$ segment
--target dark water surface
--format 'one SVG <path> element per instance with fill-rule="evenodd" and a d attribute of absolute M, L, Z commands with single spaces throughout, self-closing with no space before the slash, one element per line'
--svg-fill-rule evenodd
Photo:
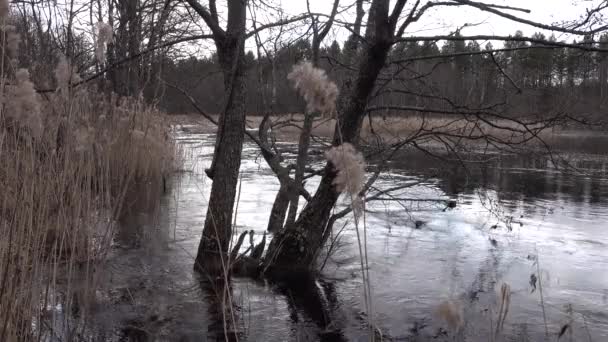
<path fill-rule="evenodd" d="M 578 341 L 608 341 L 608 159 L 578 155 L 572 161 L 582 173 L 568 174 L 552 170 L 549 158 L 536 156 L 520 157 L 496 155 L 491 167 L 472 167 L 467 173 L 455 164 L 439 163 L 420 153 L 408 152 L 390 167 L 392 171 L 377 181 L 377 188 L 391 187 L 404 182 L 420 181 L 417 185 L 395 196 L 411 200 L 404 204 L 388 199 L 370 204 L 366 215 L 367 249 L 372 292 L 373 323 L 386 341 L 543 341 L 547 329 L 553 342 L 563 326 L 570 323 L 561 340 Z M 95 309 L 94 328 L 105 340 L 144 341 L 192 341 L 223 340 L 222 317 L 213 304 L 213 295 L 191 271 L 203 224 L 210 184 L 202 170 L 210 163 L 214 143 L 211 135 L 179 132 L 178 137 L 188 156 L 184 174 L 174 181 L 172 194 L 163 199 L 163 208 L 157 225 L 146 226 L 147 218 L 136 219 L 117 236 L 116 245 L 107 267 L 110 275 L 100 291 L 106 299 Z M 370 317 L 365 311 L 358 245 L 352 220 L 348 220 L 334 253 L 325 266 L 323 278 L 289 287 L 241 278 L 234 279 L 232 297 L 236 310 L 233 318 L 241 341 L 368 341 L 370 333 L 365 323 Z M 257 240 L 265 229 L 278 183 L 252 144 L 244 148 L 241 170 L 242 186 L 238 208 L 236 235 L 245 230 L 255 230 Z M 458 333 L 448 326 L 437 313 L 438 305 L 450 300 L 462 314 L 463 325 Z M 494 339 L 502 284 L 509 284 L 511 292 L 510 305 L 503 331 Z M 457 207 L 448 209 L 443 201 L 426 202 L 421 199 L 457 200 Z M 539 285 L 541 285 L 547 326 L 544 322 Z M 531 284 L 531 275 L 540 276 L 542 284 Z M 314 189 L 313 180 L 306 186 Z M 344 222 L 335 225 L 339 231 Z"/>

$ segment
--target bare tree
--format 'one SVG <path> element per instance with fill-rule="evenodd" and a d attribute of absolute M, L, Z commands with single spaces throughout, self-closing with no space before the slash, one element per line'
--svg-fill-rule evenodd
<path fill-rule="evenodd" d="M 246 34 L 247 1 L 235 0 L 227 0 L 227 17 L 226 30 L 221 27 L 215 0 L 209 1 L 209 10 L 195 0 L 187 0 L 188 4 L 205 22 L 212 32 L 224 78 L 224 87 L 227 94 L 224 109 L 220 116 L 213 160 L 211 167 L 207 170 L 207 174 L 213 181 L 204 228 L 195 263 L 195 268 L 204 271 L 211 276 L 217 276 L 223 274 L 227 266 L 225 258 L 232 234 L 231 222 L 238 178 L 243 140 L 245 135 L 245 102 L 246 92 L 245 83 L 244 46 Z"/>
<path fill-rule="evenodd" d="M 33 16 L 33 21 L 24 20 L 30 40 L 40 40 L 40 50 L 51 55 L 58 46 L 69 57 L 87 56 L 85 40 L 77 34 L 77 20 L 88 8 L 93 23 L 93 7 L 97 6 L 98 21 L 107 15 L 108 21 L 117 31 L 116 38 L 109 48 L 107 65 L 92 72 L 91 59 L 84 58 L 80 64 L 84 83 L 107 75 L 121 95 L 136 95 L 156 77 L 168 48 L 184 43 L 212 39 L 215 46 L 219 68 L 223 77 L 224 99 L 220 112 L 213 162 L 207 173 L 213 182 L 203 235 L 197 256 L 196 267 L 214 276 L 224 273 L 232 229 L 231 224 L 243 142 L 246 134 L 258 145 L 264 158 L 281 183 L 268 226 L 274 231 L 284 226 L 273 239 L 264 262 L 265 270 L 310 270 L 335 221 L 345 213 L 331 214 L 339 194 L 332 186 L 335 174 L 331 163 L 320 170 L 313 170 L 307 162 L 315 113 L 306 113 L 302 122 L 283 120 L 276 125 L 301 125 L 296 162 L 286 165 L 279 149 L 272 143 L 270 114 L 276 112 L 278 83 L 276 59 L 280 49 L 276 39 L 273 53 L 264 49 L 260 32 L 279 27 L 279 36 L 288 36 L 285 30 L 289 24 L 308 22 L 305 35 L 311 37 L 310 56 L 315 65 L 325 64 L 341 72 L 341 94 L 338 100 L 338 119 L 332 143 L 338 145 L 346 142 L 359 145 L 363 119 L 368 118 L 371 131 L 378 113 L 418 114 L 422 119 L 420 126 L 407 135 L 383 144 L 378 139 L 375 153 L 390 159 L 398 149 L 408 146 L 421 149 L 430 141 L 441 144 L 447 151 L 456 155 L 467 146 L 463 141 L 482 141 L 487 147 L 516 151 L 530 141 L 545 144 L 540 135 L 544 129 L 575 118 L 564 112 L 546 110 L 537 106 L 530 116 L 506 114 L 507 98 L 510 92 L 519 96 L 516 110 L 532 106 L 534 96 L 520 95 L 526 87 L 546 88 L 552 85 L 552 72 L 537 67 L 534 72 L 526 73 L 525 65 L 513 63 L 517 53 L 534 51 L 537 60 L 543 60 L 544 52 L 558 49 L 581 52 L 588 66 L 579 69 L 560 67 L 560 83 L 574 85 L 580 72 L 581 88 L 589 87 L 593 82 L 594 57 L 606 53 L 605 39 L 593 40 L 594 36 L 607 29 L 598 18 L 606 6 L 600 5 L 576 22 L 559 25 L 542 24 L 518 17 L 525 9 L 466 0 L 428 1 L 395 1 L 392 6 L 388 0 L 356 1 L 346 4 L 335 0 L 330 13 L 315 13 L 309 7 L 307 13 L 262 24 L 255 18 L 247 19 L 249 1 L 227 0 L 223 8 L 212 0 L 205 6 L 196 0 L 173 2 L 165 0 L 98 1 L 79 8 L 77 1 L 66 1 L 59 7 L 66 10 L 60 14 L 48 1 L 16 3 L 25 16 Z M 583 37 L 580 43 L 568 43 L 539 35 L 530 36 L 462 35 L 459 30 L 436 36 L 407 36 L 409 26 L 430 14 L 429 9 L 442 7 L 471 7 L 524 25 Z M 258 47 L 258 64 L 265 55 L 271 65 L 272 89 L 271 99 L 257 136 L 245 131 L 248 71 L 245 41 L 255 37 Z M 330 30 L 337 27 L 348 30 L 350 34 L 340 58 L 322 55 L 321 47 Z M 205 24 L 198 34 L 190 34 L 196 29 L 193 23 L 174 25 L 178 18 L 196 15 Z M 313 197 L 303 187 L 304 180 L 315 175 L 322 175 L 322 181 Z M 438 114 L 450 119 L 448 124 L 438 128 L 427 124 L 427 115 Z M 602 63 L 597 69 L 600 97 L 604 97 L 605 75 L 604 59 L 598 58 Z M 484 40 L 507 42 L 503 49 L 481 48 L 477 42 Z M 67 22 L 68 31 L 44 29 L 46 22 Z M 350 21 L 339 16 L 341 9 L 355 9 Z M 440 84 L 446 75 L 456 80 L 448 89 Z M 447 41 L 451 48 L 440 52 L 436 45 L 437 41 Z M 299 216 L 296 215 L 301 196 L 308 202 Z M 504 136 L 493 134 L 490 129 L 509 133 Z M 264 2 L 255 2 L 255 6 L 269 6 Z M 373 182 L 366 185 L 366 191 L 371 191 Z M 372 180 L 382 171 L 379 166 Z M 435 72 L 444 77 L 431 77 Z"/>
<path fill-rule="evenodd" d="M 356 143 L 368 98 L 371 94 L 377 77 L 384 64 L 391 46 L 394 32 L 401 10 L 402 5 L 399 1 L 393 14 L 389 14 L 389 2 L 375 0 L 370 7 L 365 37 L 366 45 L 363 50 L 358 75 L 353 88 L 349 93 L 340 96 L 348 96 L 345 107 L 340 115 L 340 121 L 333 140 L 336 145 L 346 142 Z M 324 233 L 331 211 L 339 195 L 332 184 L 335 172 L 329 163 L 324 170 L 324 175 L 316 193 L 304 209 L 295 223 L 276 235 L 269 247 L 268 255 L 265 261 L 266 266 L 273 269 L 287 269 L 287 265 L 292 269 L 308 269 L 313 263 L 318 250 L 321 246 Z"/>
<path fill-rule="evenodd" d="M 388 1 L 376 0 L 370 4 L 365 36 L 361 38 L 362 48 L 355 67 L 356 73 L 352 88 L 340 95 L 341 106 L 333 144 L 358 143 L 363 120 L 367 112 L 390 107 L 369 105 L 379 80 L 396 78 L 393 70 L 387 70 L 388 75 L 382 75 L 392 47 L 395 43 L 406 41 L 469 40 L 481 39 L 511 41 L 517 40 L 555 46 L 570 46 L 563 43 L 530 37 L 515 37 L 481 36 L 467 38 L 451 35 L 428 37 L 402 37 L 409 25 L 419 20 L 432 7 L 469 6 L 527 25 L 573 34 L 589 34 L 603 31 L 604 27 L 594 27 L 582 31 L 580 26 L 567 28 L 532 22 L 518 17 L 508 12 L 526 11 L 518 8 L 490 5 L 484 3 L 462 0 L 429 2 L 423 5 L 417 0 L 402 17 L 407 1 L 396 1 L 391 11 Z M 478 108 L 457 105 L 444 98 L 453 109 L 409 106 L 396 106 L 392 108 L 400 111 L 433 112 L 454 116 L 457 121 L 472 122 L 470 126 L 466 125 L 464 130 L 430 128 L 424 124 L 411 136 L 392 144 L 394 149 L 409 144 L 420 148 L 419 143 L 430 138 L 443 144 L 447 151 L 456 153 L 461 147 L 464 139 L 476 140 L 483 139 L 490 146 L 515 150 L 527 142 L 538 139 L 544 144 L 538 133 L 553 124 L 565 119 L 564 115 L 557 115 L 547 118 L 526 120 L 501 116 L 494 107 Z M 270 245 L 264 264 L 264 269 L 281 273 L 297 270 L 311 270 L 328 230 L 337 217 L 330 214 L 339 195 L 332 184 L 336 174 L 330 162 L 321 173 L 322 177 L 319 187 L 294 224 L 276 234 Z M 483 128 L 481 124 L 514 133 L 507 138 L 496 137 Z M 499 118 L 513 122 L 518 128 L 495 123 Z M 580 45 L 582 49 L 590 48 Z"/>

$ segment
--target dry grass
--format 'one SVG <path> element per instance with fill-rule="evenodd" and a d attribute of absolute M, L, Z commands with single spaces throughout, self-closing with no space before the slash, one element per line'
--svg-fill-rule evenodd
<path fill-rule="evenodd" d="M 374 117 L 370 123 L 369 119 L 364 119 L 362 130 L 362 137 L 369 140 L 379 135 L 386 142 L 394 142 L 407 137 L 433 132 L 452 136 L 465 137 L 470 137 L 471 141 L 477 140 L 481 136 L 489 136 L 495 139 L 507 141 L 520 141 L 522 138 L 532 136 L 527 130 L 540 128 L 540 126 L 534 125 L 524 126 L 512 121 L 504 119 L 496 119 L 484 121 L 468 118 L 461 116 L 425 116 L 389 117 L 384 118 L 380 117 Z M 539 134 L 544 137 L 552 133 L 545 130 Z"/>
<path fill-rule="evenodd" d="M 483 140 L 475 138 L 481 135 L 486 135 L 500 140 L 517 142 L 530 135 L 521 133 L 526 128 L 512 121 L 504 120 L 495 120 L 486 123 L 469 121 L 462 117 L 432 116 L 423 117 L 419 116 L 410 116 L 406 117 L 388 116 L 384 118 L 380 116 L 374 116 L 371 123 L 367 117 L 364 119 L 361 131 L 361 137 L 366 141 L 375 141 L 379 138 L 385 143 L 392 143 L 417 134 L 433 132 L 440 134 L 446 134 L 456 136 L 471 136 L 470 143 Z M 303 121 L 303 114 L 290 113 L 272 116 L 271 120 L 274 124 L 273 131 L 278 139 L 288 141 L 297 141 L 300 133 Z M 173 115 L 172 122 L 179 124 L 196 124 L 201 133 L 215 133 L 215 126 L 200 116 L 194 115 Z M 329 139 L 333 138 L 336 120 L 328 118 L 318 118 L 313 125 L 312 133 L 317 136 Z M 262 119 L 260 115 L 248 115 L 247 120 L 247 127 L 251 129 L 257 129 Z M 559 138 L 561 132 L 545 129 L 538 135 L 548 141 Z M 531 143 L 535 143 L 533 138 Z"/>
<path fill-rule="evenodd" d="M 127 216 L 131 211 L 152 211 L 156 209 L 160 193 L 164 190 L 164 178 L 174 169 L 176 150 L 163 115 L 135 100 L 123 100 L 119 106 L 110 105 L 117 99 L 107 99 L 93 89 L 64 89 L 43 99 L 38 95 L 27 100 L 37 101 L 42 109 L 38 114 L 45 128 L 40 135 L 35 135 L 28 122 L 8 111 L 6 104 L 0 113 L 0 265 L 0 341 L 38 340 L 69 313 L 78 313 L 78 319 L 85 320 L 88 306 L 94 305 L 95 285 L 102 274 L 97 274 L 95 265 L 102 260 L 112 240 L 112 229 L 119 218 Z M 9 71 L 1 76 L 4 84 L 13 77 Z M 1 94 L 6 102 L 11 100 Z"/>

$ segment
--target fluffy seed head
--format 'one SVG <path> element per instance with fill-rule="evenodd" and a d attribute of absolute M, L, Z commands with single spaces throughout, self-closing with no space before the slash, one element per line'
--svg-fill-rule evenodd
<path fill-rule="evenodd" d="M 74 135 L 76 144 L 76 149 L 80 151 L 85 150 L 87 146 L 89 143 L 89 133 L 87 129 L 85 128 L 79 128 L 75 131 Z"/>
<path fill-rule="evenodd" d="M 337 191 L 341 192 L 346 191 L 353 196 L 358 196 L 363 188 L 365 177 L 365 162 L 361 153 L 357 152 L 355 148 L 349 143 L 345 143 L 341 145 L 332 147 L 330 150 L 325 153 L 326 159 L 331 162 L 337 173 L 337 175 L 333 182 Z"/>
<path fill-rule="evenodd" d="M 16 71 L 15 76 L 18 85 L 19 84 L 29 82 L 29 76 L 30 78 L 29 71 L 26 69 L 21 68 Z"/>
<path fill-rule="evenodd" d="M 55 78 L 57 82 L 59 88 L 63 88 L 67 87 L 70 83 L 71 73 L 67 60 L 62 54 L 59 58 L 59 61 L 54 71 Z"/>
<path fill-rule="evenodd" d="M 106 58 L 106 54 L 107 44 L 111 41 L 113 36 L 113 32 L 112 28 L 109 24 L 102 22 L 98 22 L 96 26 L 97 36 L 96 34 L 95 49 L 95 55 L 98 62 L 101 63 L 105 62 Z"/>
<path fill-rule="evenodd" d="M 59 60 L 54 72 L 58 87 L 61 89 L 65 89 L 71 84 L 79 82 L 81 78 L 77 74 L 73 69 L 74 69 L 67 60 L 64 55 L 60 55 Z"/>
<path fill-rule="evenodd" d="M 333 147 L 325 153 L 326 159 L 331 162 L 337 173 L 333 183 L 337 191 L 341 192 L 345 191 L 350 194 L 351 204 L 354 213 L 356 217 L 360 217 L 364 208 L 364 202 L 360 196 L 362 190 L 365 182 L 365 162 L 361 153 L 357 152 L 355 148 L 349 143 L 344 143 L 341 145 Z"/>
<path fill-rule="evenodd" d="M 18 55 L 19 46 L 21 39 L 20 40 L 20 36 L 16 31 L 15 33 L 16 29 L 15 27 L 11 25 L 7 25 L 5 28 L 6 34 L 6 45 L 9 55 L 12 59 L 15 59 Z"/>
<path fill-rule="evenodd" d="M 336 99 L 339 92 L 335 83 L 329 80 L 324 70 L 314 67 L 309 61 L 303 61 L 293 67 L 292 71 L 288 74 L 287 78 L 293 82 L 294 87 L 305 100 L 307 104 L 307 111 L 312 112 L 317 111 L 323 114 L 332 114 L 335 110 Z"/>
<path fill-rule="evenodd" d="M 7 113 L 17 121 L 29 128 L 33 136 L 40 137 L 42 130 L 42 122 L 40 108 L 40 104 L 33 84 L 30 80 L 28 69 L 18 69 L 15 74 L 16 84 L 9 89 L 9 99 L 7 105 Z"/>
<path fill-rule="evenodd" d="M 8 16 L 10 11 L 9 6 L 9 0 L 0 0 L 0 19 L 6 19 Z"/>

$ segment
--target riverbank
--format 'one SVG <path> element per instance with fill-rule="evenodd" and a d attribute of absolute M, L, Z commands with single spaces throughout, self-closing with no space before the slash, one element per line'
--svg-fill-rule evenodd
<path fill-rule="evenodd" d="M 6 110 L 0 116 L 0 246 L 0 322 L 4 322 L 0 332 L 0 341 L 40 341 L 55 340 L 54 324 L 66 324 L 65 313 L 69 312 L 83 318 L 95 304 L 99 283 L 108 275 L 99 270 L 113 244 L 116 224 L 142 213 L 153 216 L 159 208 L 162 195 L 168 191 L 166 181 L 180 163 L 178 149 L 170 135 L 165 115 L 135 100 L 124 100 L 120 106 L 110 104 L 84 88 L 65 96 L 61 93 L 48 95 L 44 100 L 33 95 L 28 101 L 35 104 L 37 111 L 30 112 L 28 118 Z M 35 130 L 34 119 L 45 122 L 44 130 Z"/>
<path fill-rule="evenodd" d="M 461 336 L 471 341 L 489 341 L 496 337 L 495 325 L 498 315 L 501 285 L 509 284 L 510 304 L 504 327 L 496 340 L 543 341 L 545 332 L 538 287 L 533 291 L 529 276 L 541 270 L 547 326 L 552 337 L 556 335 L 565 322 L 570 322 L 574 340 L 587 340 L 588 333 L 595 342 L 608 338 L 608 327 L 604 319 L 603 278 L 585 276 L 601 273 L 605 265 L 608 237 L 604 228 L 608 215 L 608 191 L 602 166 L 593 164 L 588 171 L 593 177 L 560 174 L 543 168 L 544 160 L 501 154 L 499 163 L 486 171 L 474 169 L 472 176 L 449 168 L 421 152 L 408 152 L 375 182 L 378 189 L 386 189 L 405 182 L 421 183 L 394 195 L 408 200 L 400 203 L 392 199 L 370 202 L 366 210 L 367 241 L 374 314 L 371 319 L 386 340 L 453 341 L 455 333 L 436 311 L 446 300 L 461 311 L 462 324 Z M 226 316 L 214 303 L 214 293 L 204 286 L 192 269 L 202 230 L 211 183 L 203 171 L 211 162 L 215 142 L 213 133 L 200 133 L 196 125 L 186 125 L 173 133 L 186 151 L 186 172 L 174 181 L 173 193 L 163 198 L 158 228 L 147 234 L 121 234 L 121 248 L 114 249 L 104 269 L 109 271 L 89 325 L 115 338 L 175 341 L 223 340 L 226 321 L 238 331 L 240 341 L 346 341 L 369 340 L 364 300 L 362 295 L 356 231 L 347 219 L 336 224 L 337 243 L 320 277 L 299 287 L 234 277 L 230 291 L 235 316 Z M 235 239 L 244 231 L 254 231 L 255 244 L 262 238 L 279 184 L 260 156 L 258 148 L 248 140 L 243 149 L 238 214 L 235 218 Z M 424 202 L 427 198 L 454 198 L 458 206 L 446 210 L 444 203 Z M 312 191 L 318 184 L 318 178 L 310 178 L 306 187 Z M 340 201 L 336 210 L 343 210 L 346 204 Z M 132 232 L 132 227 L 124 226 L 119 229 Z"/>
<path fill-rule="evenodd" d="M 608 133 L 579 129 L 565 129 L 557 127 L 544 129 L 535 136 L 524 132 L 528 128 L 540 127 L 532 125 L 526 128 L 511 121 L 501 120 L 473 124 L 465 120 L 452 120 L 447 117 L 409 117 L 405 118 L 393 117 L 374 117 L 371 122 L 366 118 L 363 123 L 361 135 L 364 144 L 390 144 L 409 139 L 424 147 L 445 150 L 446 146 L 441 139 L 470 150 L 515 150 L 544 153 L 549 152 L 574 152 L 578 154 L 585 153 L 593 155 L 608 155 Z M 273 132 L 278 141 L 298 142 L 303 117 L 300 113 L 271 116 L 271 120 L 275 125 Z M 216 133 L 216 126 L 200 115 L 189 114 L 187 115 L 170 115 L 170 123 L 189 126 L 185 129 L 192 133 Z M 329 140 L 333 138 L 336 120 L 319 118 L 314 122 L 312 134 L 324 140 Z M 258 130 L 262 116 L 247 116 L 247 128 L 254 131 Z M 490 139 L 479 138 L 482 134 Z M 212 117 L 217 119 L 217 114 Z"/>

